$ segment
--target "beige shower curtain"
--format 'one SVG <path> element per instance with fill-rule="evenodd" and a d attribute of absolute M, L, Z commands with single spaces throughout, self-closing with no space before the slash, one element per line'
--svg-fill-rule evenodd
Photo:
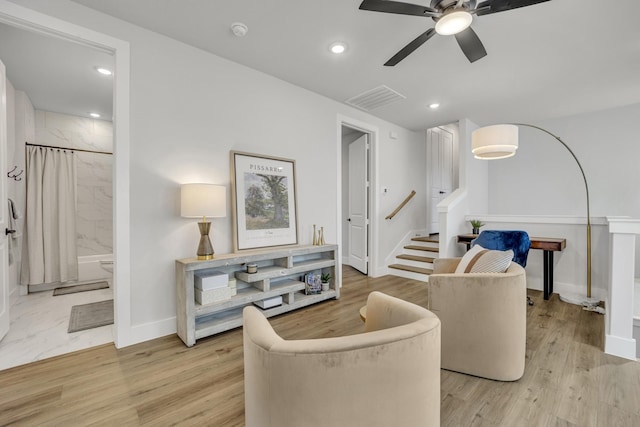
<path fill-rule="evenodd" d="M 27 189 L 24 239 L 21 275 L 21 284 L 28 285 L 76 280 L 78 276 L 76 222 L 76 176 L 75 155 L 71 150 L 54 149 L 42 147 L 28 146 L 26 150 Z"/>

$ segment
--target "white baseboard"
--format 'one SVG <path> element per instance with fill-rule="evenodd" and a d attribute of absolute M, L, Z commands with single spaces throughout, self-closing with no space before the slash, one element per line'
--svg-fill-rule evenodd
<path fill-rule="evenodd" d="M 605 335 L 605 353 L 632 360 L 636 361 L 637 355 L 636 340 L 620 337 L 609 335 Z"/>
<path fill-rule="evenodd" d="M 173 334 L 177 332 L 176 316 L 162 320 L 138 325 L 134 325 L 130 328 L 126 337 L 119 337 L 117 348 L 121 348 Z"/>
<path fill-rule="evenodd" d="M 634 318 L 633 335 L 633 336 L 636 341 L 636 355 L 639 359 L 640 361 L 640 318 Z"/>
<path fill-rule="evenodd" d="M 373 268 L 370 264 L 370 268 L 369 275 L 370 277 L 375 278 L 384 276 L 388 274 L 388 269 L 386 266 L 377 268 Z"/>

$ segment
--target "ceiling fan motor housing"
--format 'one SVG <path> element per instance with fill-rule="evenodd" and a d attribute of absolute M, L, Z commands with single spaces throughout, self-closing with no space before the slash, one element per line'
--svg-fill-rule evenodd
<path fill-rule="evenodd" d="M 438 10 L 443 11 L 457 4 L 459 0 L 431 0 L 431 7 Z M 477 1 L 475 0 L 464 0 L 461 5 L 468 10 L 474 9 L 476 5 Z"/>
<path fill-rule="evenodd" d="M 460 10 L 469 11 L 474 9 L 476 4 L 476 0 L 464 0 L 459 7 L 456 5 L 460 2 L 457 0 L 431 0 L 431 7 L 437 10 L 443 14 L 439 16 L 432 16 L 433 21 L 437 22 L 445 15 L 456 10 Z"/>

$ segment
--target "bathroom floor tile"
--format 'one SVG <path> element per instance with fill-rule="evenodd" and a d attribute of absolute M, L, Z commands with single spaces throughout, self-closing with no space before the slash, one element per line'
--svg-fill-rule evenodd
<path fill-rule="evenodd" d="M 24 296 L 19 296 L 10 309 L 10 316 L 11 320 L 9 333 L 0 341 L 0 370 L 107 343 L 113 342 L 113 324 L 88 330 L 71 333 L 67 333 L 71 306 L 113 299 L 113 292 L 112 288 L 98 290 L 57 296 L 53 296 L 53 291 L 47 291 L 34 293 Z"/>

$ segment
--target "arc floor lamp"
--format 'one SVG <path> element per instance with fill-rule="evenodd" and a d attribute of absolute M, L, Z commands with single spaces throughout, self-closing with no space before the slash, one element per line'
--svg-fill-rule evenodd
<path fill-rule="evenodd" d="M 526 127 L 539 130 L 552 137 L 566 148 L 576 162 L 580 170 L 584 182 L 586 194 L 587 234 L 587 291 L 586 300 L 582 295 L 576 294 L 564 294 L 560 296 L 561 300 L 569 303 L 587 306 L 596 306 L 599 302 L 591 297 L 591 231 L 589 190 L 587 180 L 582 166 L 575 154 L 567 144 L 559 137 L 545 129 L 534 125 L 519 123 L 510 123 L 508 124 L 500 124 L 479 128 L 472 132 L 472 152 L 475 158 L 489 160 L 502 159 L 514 156 L 518 147 L 518 127 Z"/>

